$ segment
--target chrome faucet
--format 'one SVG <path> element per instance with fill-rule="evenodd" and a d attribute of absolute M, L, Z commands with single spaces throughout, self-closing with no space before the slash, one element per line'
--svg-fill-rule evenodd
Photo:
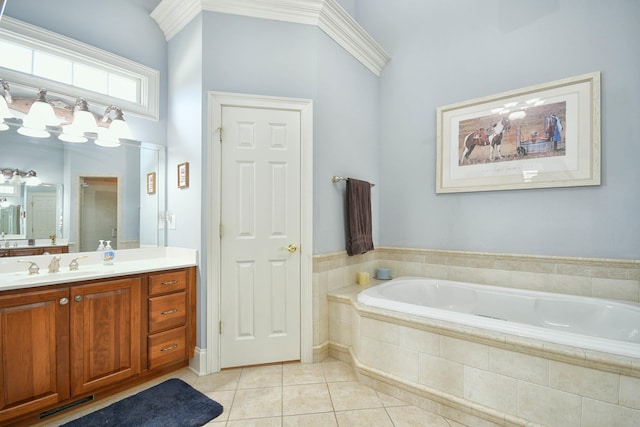
<path fill-rule="evenodd" d="M 75 271 L 79 269 L 79 265 L 78 261 L 79 259 L 88 258 L 88 256 L 84 255 L 86 256 L 80 256 L 73 259 L 72 260 L 69 265 L 69 271 Z"/>
<path fill-rule="evenodd" d="M 26 263 L 30 264 L 29 268 L 28 269 L 29 275 L 39 274 L 39 268 L 37 264 L 35 262 L 27 260 L 18 260 L 18 263 Z"/>
<path fill-rule="evenodd" d="M 48 272 L 51 273 L 56 273 L 60 271 L 60 259 L 62 259 L 58 256 L 54 256 L 51 261 L 48 267 Z"/>

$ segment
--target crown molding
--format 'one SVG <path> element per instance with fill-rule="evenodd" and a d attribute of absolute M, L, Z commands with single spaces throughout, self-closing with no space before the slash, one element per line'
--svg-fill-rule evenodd
<path fill-rule="evenodd" d="M 150 16 L 156 21 L 163 32 L 167 41 L 171 39 L 194 18 L 203 10 L 202 5 L 202 0 L 162 0 L 158 6 L 151 12 Z"/>
<path fill-rule="evenodd" d="M 167 40 L 172 38 L 195 17 L 202 11 L 209 11 L 309 25 L 314 25 L 318 27 L 378 77 L 390 57 L 384 50 L 335 0 L 163 0 L 150 15 L 156 21 L 164 33 Z"/>

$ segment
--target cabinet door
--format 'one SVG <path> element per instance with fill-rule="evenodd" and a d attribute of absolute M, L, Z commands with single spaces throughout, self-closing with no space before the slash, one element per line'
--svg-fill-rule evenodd
<path fill-rule="evenodd" d="M 72 395 L 88 392 L 104 386 L 112 384 L 136 375 L 140 372 L 140 308 L 141 304 L 140 295 L 141 280 L 137 278 L 127 278 L 71 287 L 70 317 L 71 345 L 71 379 Z"/>
<path fill-rule="evenodd" d="M 58 402 L 69 397 L 69 337 L 68 333 L 69 319 L 68 288 L 59 290 L 27 291 L 18 295 L 0 296 L 0 382 L 3 386 L 0 390 L 0 425 L 8 419 L 53 406 Z"/>

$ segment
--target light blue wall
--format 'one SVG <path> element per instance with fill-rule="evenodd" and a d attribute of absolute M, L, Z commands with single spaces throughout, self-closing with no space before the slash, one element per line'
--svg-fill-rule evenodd
<path fill-rule="evenodd" d="M 334 63 L 330 56 L 341 57 L 339 46 L 323 54 L 323 44 L 332 45 L 323 33 L 313 27 L 205 13 L 202 101 L 208 89 L 312 98 L 315 102 L 314 193 L 314 253 L 322 253 L 344 249 L 343 222 L 334 214 L 341 209 L 341 188 L 324 182 L 335 172 L 376 181 L 374 195 L 380 202 L 376 245 L 625 258 L 640 258 L 640 224 L 632 213 L 640 208 L 637 161 L 640 145 L 632 143 L 634 119 L 639 116 L 637 69 L 640 61 L 640 28 L 635 22 L 640 14 L 640 3 L 633 0 L 583 3 L 577 0 L 497 0 L 441 2 L 342 0 L 345 7 L 393 57 L 383 72 L 377 88 L 369 72 L 349 57 Z M 598 187 L 435 195 L 435 111 L 438 106 L 598 70 L 602 72 L 602 185 Z M 157 122 L 128 117 L 131 127 L 149 141 L 164 144 L 173 124 L 167 126 L 167 42 L 149 14 L 157 0 L 101 1 L 66 0 L 63 5 L 46 0 L 9 0 L 6 14 L 130 58 L 161 71 L 161 121 Z M 357 132 L 328 106 L 348 112 L 365 108 L 365 114 L 376 114 L 369 128 L 360 124 Z M 379 150 L 373 156 L 367 142 L 351 140 L 345 145 L 337 143 L 347 135 L 366 135 L 370 127 L 378 133 Z M 185 234 L 175 234 L 173 242 L 200 245 L 200 230 L 189 227 Z M 331 87 L 352 79 L 358 83 L 328 98 Z M 253 65 L 254 69 L 225 66 L 229 63 Z M 170 158 L 169 178 L 178 159 Z M 196 192 L 202 197 L 207 190 L 200 186 Z M 340 95 L 350 104 L 336 102 Z M 367 111 L 377 104 L 379 113 Z M 216 43 L 216 36 L 223 37 L 224 43 Z M 240 31 L 231 25 L 242 22 Z M 346 162 L 358 152 L 360 158 Z M 252 78 L 258 69 L 261 78 Z M 352 74 L 341 74 L 347 68 Z"/>
<path fill-rule="evenodd" d="M 182 32 L 174 37 L 168 45 L 169 69 L 169 98 L 171 99 L 167 132 L 168 144 L 168 168 L 167 179 L 168 193 L 167 210 L 175 215 L 176 223 L 176 230 L 167 230 L 168 245 L 174 246 L 200 249 L 201 241 L 205 239 L 199 226 L 203 198 L 201 193 L 203 168 L 206 163 L 206 157 L 201 154 L 206 144 L 202 139 L 202 115 L 205 108 L 202 103 L 202 22 L 199 16 L 188 24 Z M 189 162 L 189 188 L 177 189 L 177 164 Z"/>
<path fill-rule="evenodd" d="M 391 246 L 514 253 L 640 259 L 640 224 L 637 213 L 640 209 L 640 145 L 635 141 L 636 125 L 640 116 L 640 25 L 640 2 L 632 0 L 587 3 L 577 0 L 458 0 L 454 2 L 365 0 L 358 2 L 357 20 L 390 54 L 392 59 L 383 71 L 380 81 L 380 186 L 380 244 Z M 602 71 L 602 185 L 597 187 L 547 189 L 435 195 L 436 136 L 436 107 L 581 74 Z"/>
<path fill-rule="evenodd" d="M 168 185 L 167 203 L 168 211 L 175 214 L 176 230 L 167 230 L 167 244 L 173 246 L 198 249 L 197 304 L 197 345 L 203 349 L 206 340 L 206 327 L 204 323 L 207 303 L 206 289 L 207 275 L 206 214 L 202 212 L 206 204 L 207 196 L 204 189 L 208 187 L 205 182 L 207 157 L 206 153 L 207 143 L 203 136 L 203 115 L 207 105 L 203 103 L 202 17 L 198 16 L 168 43 L 169 73 L 170 77 L 168 88 L 170 102 L 167 134 L 168 142 Z M 189 188 L 177 189 L 177 163 L 189 162 Z"/>
<path fill-rule="evenodd" d="M 240 93 L 309 99 L 313 100 L 314 122 L 314 199 L 320 199 L 314 206 L 314 253 L 344 250 L 344 183 L 335 185 L 330 182 L 330 175 L 343 174 L 373 181 L 377 178 L 377 78 L 316 27 L 208 12 L 203 12 L 169 42 L 169 96 L 170 100 L 168 137 L 169 159 L 169 182 L 168 209 L 176 214 L 176 231 L 168 230 L 168 245 L 198 248 L 200 253 L 199 317 L 206 309 L 206 262 L 208 249 L 205 244 L 209 214 L 206 201 L 210 196 L 210 186 L 206 179 L 208 163 L 207 95 L 209 91 Z M 190 161 L 190 189 L 176 190 L 171 188 L 175 178 L 172 168 L 181 161 Z M 204 345 L 207 330 L 203 327 L 198 330 L 198 345 Z"/>
<path fill-rule="evenodd" d="M 332 175 L 361 179 L 377 184 L 379 180 L 378 169 L 378 78 L 322 33 L 318 46 L 318 85 L 314 108 L 314 253 L 325 253 L 345 250 L 345 194 L 346 182 L 333 183 L 329 180 Z M 372 191 L 372 211 L 374 246 L 378 243 L 379 194 L 377 185 Z"/>
<path fill-rule="evenodd" d="M 203 15 L 203 91 L 233 92 L 309 99 L 313 100 L 314 122 L 314 193 L 314 254 L 345 250 L 344 221 L 344 183 L 332 184 L 329 179 L 333 175 L 351 176 L 376 182 L 377 176 L 377 107 L 378 82 L 375 76 L 316 27 L 268 20 L 206 12 Z M 377 218 L 377 197 L 373 202 L 374 218 Z M 203 141 L 208 137 L 203 128 Z"/>

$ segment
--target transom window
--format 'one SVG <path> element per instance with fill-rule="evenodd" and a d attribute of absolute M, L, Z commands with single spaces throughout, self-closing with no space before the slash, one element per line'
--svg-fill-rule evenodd
<path fill-rule="evenodd" d="M 91 103 L 104 106 L 116 105 L 127 112 L 148 118 L 158 119 L 158 71 L 113 54 L 5 16 L 0 23 L 0 77 L 14 84 L 30 87 L 42 87 L 52 92 L 61 93 L 71 97 L 83 97 Z"/>

